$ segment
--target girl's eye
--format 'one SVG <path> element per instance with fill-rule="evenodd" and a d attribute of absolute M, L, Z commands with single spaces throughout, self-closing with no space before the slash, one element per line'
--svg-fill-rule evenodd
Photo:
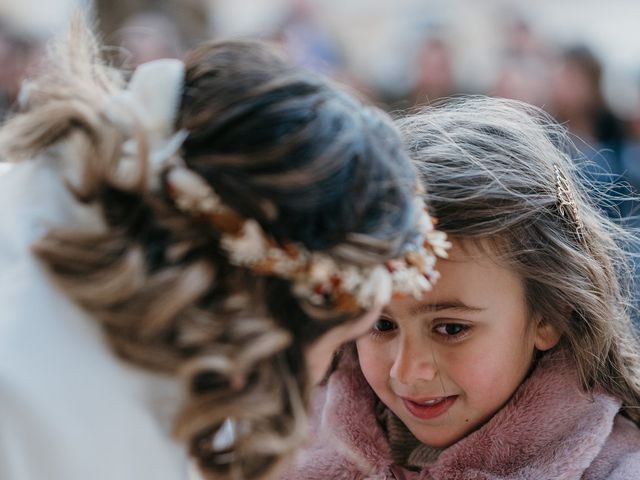
<path fill-rule="evenodd" d="M 464 324 L 456 323 L 442 323 L 437 325 L 433 330 L 447 340 L 451 340 L 460 338 L 464 336 L 469 330 L 470 326 Z"/>
<path fill-rule="evenodd" d="M 380 337 L 387 334 L 393 333 L 393 331 L 397 329 L 397 325 L 394 321 L 387 319 L 383 318 L 379 318 L 373 327 L 371 331 L 371 335 L 375 338 L 376 337 Z"/>
<path fill-rule="evenodd" d="M 392 320 L 381 318 L 374 324 L 373 329 L 378 332 L 385 332 L 393 330 L 396 328 L 396 324 Z"/>

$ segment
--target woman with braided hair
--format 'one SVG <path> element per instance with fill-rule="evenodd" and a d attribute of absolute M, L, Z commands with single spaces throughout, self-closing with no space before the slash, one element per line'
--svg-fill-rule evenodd
<path fill-rule="evenodd" d="M 304 441 L 309 388 L 324 375 L 336 346 L 368 330 L 392 295 L 419 297 L 436 278 L 435 257 L 446 255 L 447 242 L 434 227 L 419 198 L 415 175 L 399 137 L 387 116 L 320 78 L 293 67 L 260 43 L 239 41 L 205 44 L 191 53 L 184 62 L 165 60 L 139 66 L 126 87 L 120 73 L 98 61 L 98 46 L 82 22 L 76 21 L 67 40 L 55 51 L 46 71 L 26 88 L 22 108 L 0 131 L 1 158 L 16 164 L 0 178 L 3 209 L 0 222 L 0 477 L 14 480 L 185 479 L 188 452 L 206 479 L 265 479 L 277 474 L 279 465 Z M 233 425 L 231 438 L 220 438 L 227 424 Z"/>

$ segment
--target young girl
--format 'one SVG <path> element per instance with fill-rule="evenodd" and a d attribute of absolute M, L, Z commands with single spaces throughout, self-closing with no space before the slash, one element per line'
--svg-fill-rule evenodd
<path fill-rule="evenodd" d="M 565 134 L 539 111 L 511 101 L 471 97 L 410 117 L 400 122 L 408 145 L 421 169 L 430 206 L 453 243 L 449 258 L 438 263 L 442 278 L 423 299 L 398 298 L 385 309 L 373 328 L 342 354 L 317 399 L 316 442 L 299 456 L 289 478 L 400 479 L 448 480 L 465 479 L 640 479 L 640 356 L 626 308 L 624 253 L 618 246 L 628 235 L 593 208 L 563 149 Z"/>
<path fill-rule="evenodd" d="M 337 345 L 369 329 L 393 290 L 421 292 L 427 288 L 435 259 L 428 239 L 442 243 L 416 194 L 416 174 L 389 117 L 322 80 L 293 67 L 262 44 L 242 41 L 205 44 L 190 54 L 185 63 L 170 59 L 140 66 L 125 88 L 120 73 L 98 62 L 95 44 L 80 23 L 75 25 L 70 40 L 23 96 L 22 110 L 0 132 L 3 159 L 17 162 L 0 180 L 0 478 L 15 480 L 174 480 L 187 478 L 187 449 L 207 479 L 264 479 L 305 438 L 307 389 L 324 372 Z M 227 419 L 235 425 L 233 438 L 219 437 Z"/>

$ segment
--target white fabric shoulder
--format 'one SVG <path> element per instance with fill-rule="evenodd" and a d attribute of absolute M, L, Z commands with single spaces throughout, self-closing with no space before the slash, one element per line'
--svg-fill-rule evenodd
<path fill-rule="evenodd" d="M 60 225 L 91 229 L 103 228 L 90 208 L 76 205 L 61 179 L 61 160 L 52 155 L 16 165 L 0 177 L 0 478 L 15 480 L 174 480 L 187 478 L 186 452 L 170 437 L 170 420 L 179 402 L 177 385 L 172 381 L 127 365 L 112 354 L 96 322 L 77 306 L 51 281 L 46 271 L 30 252 L 30 245 L 51 226 Z"/>

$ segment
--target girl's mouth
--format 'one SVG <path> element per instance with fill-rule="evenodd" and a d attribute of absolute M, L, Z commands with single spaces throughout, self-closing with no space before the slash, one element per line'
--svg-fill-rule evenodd
<path fill-rule="evenodd" d="M 452 396 L 440 397 L 434 397 L 422 400 L 415 399 L 401 398 L 407 410 L 415 417 L 424 420 L 435 418 L 443 414 L 454 404 L 458 397 L 456 394 Z"/>

